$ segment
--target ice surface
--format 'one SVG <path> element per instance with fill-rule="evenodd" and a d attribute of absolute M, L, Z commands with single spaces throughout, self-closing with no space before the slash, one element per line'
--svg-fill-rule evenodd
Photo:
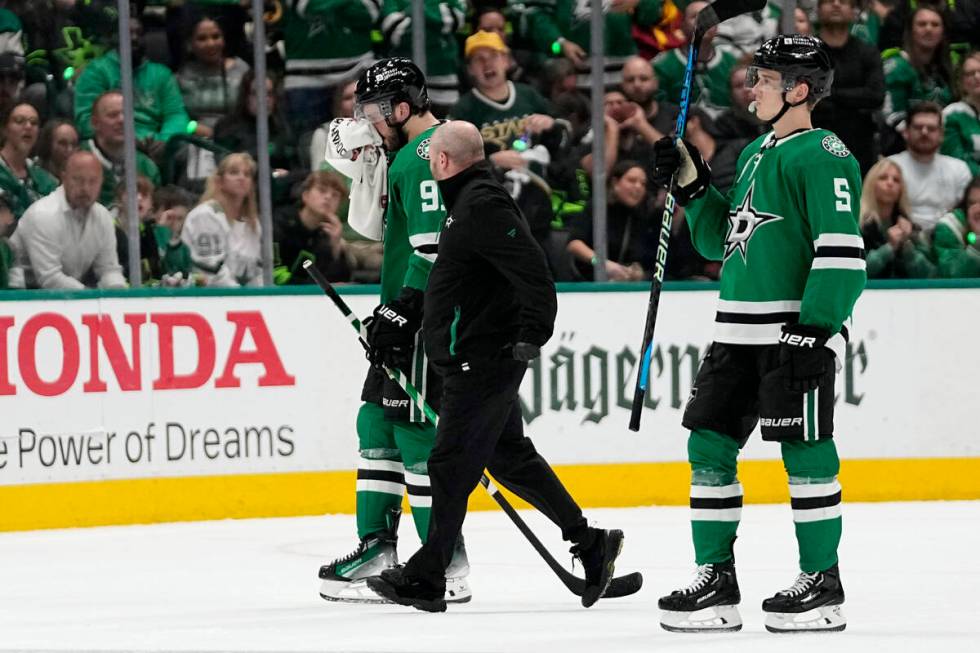
<path fill-rule="evenodd" d="M 933 653 L 980 650 L 980 502 L 845 504 L 841 565 L 849 626 L 843 634 L 778 636 L 764 632 L 760 600 L 793 582 L 798 567 L 789 506 L 746 506 L 736 548 L 744 625 L 742 632 L 723 635 L 677 635 L 660 630 L 656 602 L 659 596 L 690 581 L 693 561 L 685 508 L 604 509 L 586 511 L 600 526 L 623 527 L 627 539 L 618 570 L 644 572 L 645 587 L 634 597 L 603 601 L 588 611 L 557 580 L 501 512 L 470 514 L 465 529 L 472 568 L 473 602 L 433 616 L 397 606 L 359 606 L 327 603 L 317 596 L 319 565 L 354 548 L 353 516 L 227 521 L 0 534 L 0 650 L 352 651 L 379 652 L 506 651 L 614 652 L 829 651 L 929 651 Z M 534 512 L 523 514 L 560 560 L 569 560 L 556 528 Z M 406 558 L 418 544 L 408 516 L 403 520 L 400 552 Z"/>

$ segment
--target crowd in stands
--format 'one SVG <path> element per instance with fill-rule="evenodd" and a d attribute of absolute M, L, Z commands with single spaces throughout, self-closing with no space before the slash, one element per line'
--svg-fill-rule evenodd
<path fill-rule="evenodd" d="M 382 245 L 361 236 L 346 223 L 348 181 L 325 161 L 329 120 L 353 115 L 355 79 L 374 61 L 384 56 L 412 56 L 412 0 L 265 0 L 267 80 L 254 75 L 250 0 L 145 0 L 132 2 L 129 34 L 133 62 L 138 221 L 128 220 L 124 177 L 124 123 L 116 0 L 0 0 L 0 288 L 126 288 L 130 245 L 139 242 L 143 285 L 232 287 L 262 285 L 261 224 L 257 199 L 257 98 L 268 99 L 275 284 L 311 283 L 301 266 L 309 258 L 333 282 L 377 282 Z M 495 172 L 521 207 L 559 281 L 592 280 L 597 260 L 593 247 L 591 77 L 602 74 L 608 260 L 604 272 L 614 282 L 650 279 L 666 194 L 652 184 L 653 143 L 674 131 L 689 42 L 703 0 L 605 0 L 605 49 L 602 71 L 591 71 L 589 2 L 581 0 L 424 0 L 427 88 L 436 116 L 468 121 L 479 127 Z M 836 61 L 833 91 L 813 112 L 815 126 L 833 130 L 854 154 L 865 176 L 859 216 L 870 278 L 980 277 L 980 0 L 797 0 L 795 30 L 822 37 Z M 781 5 L 770 1 L 762 11 L 737 17 L 707 32 L 700 50 L 686 134 L 711 165 L 714 184 L 725 192 L 734 182 L 738 158 L 746 144 L 768 130 L 751 113 L 752 92 L 744 83 L 754 49 L 780 30 Z M 685 219 L 674 219 L 667 277 L 676 280 L 718 278 L 721 263 L 702 259 L 692 246 Z"/>

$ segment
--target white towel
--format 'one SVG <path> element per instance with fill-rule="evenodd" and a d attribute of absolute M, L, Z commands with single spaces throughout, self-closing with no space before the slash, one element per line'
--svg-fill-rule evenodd
<path fill-rule="evenodd" d="M 350 202 L 348 214 L 348 224 L 364 237 L 379 241 L 383 239 L 384 213 L 387 202 L 387 159 L 382 147 L 383 140 L 371 123 L 347 118 L 336 118 L 329 125 L 325 159 L 330 166 L 351 179 Z"/>

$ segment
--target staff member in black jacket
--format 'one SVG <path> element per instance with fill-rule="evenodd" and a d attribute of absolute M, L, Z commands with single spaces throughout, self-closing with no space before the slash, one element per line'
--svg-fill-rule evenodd
<path fill-rule="evenodd" d="M 432 495 L 432 511 L 428 540 L 403 568 L 389 569 L 367 581 L 370 589 L 394 602 L 428 611 L 444 611 L 445 573 L 465 517 L 468 497 L 475 488 L 485 468 L 503 485 L 526 500 L 561 527 L 563 538 L 574 543 L 571 552 L 583 562 L 587 586 L 581 601 L 586 608 L 594 604 L 608 587 L 623 540 L 623 531 L 589 528 L 581 510 L 524 433 L 518 392 L 529 361 L 540 355 L 540 348 L 552 335 L 557 304 L 553 281 L 543 253 L 510 195 L 494 178 L 484 156 L 483 140 L 473 124 L 450 120 L 435 131 L 430 144 L 430 165 L 448 212 L 440 237 L 439 256 L 429 276 L 424 305 L 423 338 L 430 361 L 444 377 L 442 413 L 428 466 Z"/>

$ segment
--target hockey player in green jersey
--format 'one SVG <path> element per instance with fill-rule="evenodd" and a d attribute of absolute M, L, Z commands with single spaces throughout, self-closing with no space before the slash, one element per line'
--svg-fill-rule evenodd
<path fill-rule="evenodd" d="M 356 504 L 359 544 L 355 551 L 320 568 L 321 594 L 324 599 L 358 602 L 378 602 L 378 597 L 367 588 L 363 579 L 397 564 L 396 546 L 398 519 L 406 487 L 416 530 L 422 542 L 427 540 L 432 499 L 426 464 L 435 438 L 435 428 L 394 382 L 388 380 L 380 366 L 399 367 L 437 410 L 441 387 L 440 379 L 429 367 L 420 339 L 423 295 L 436 254 L 439 232 L 445 219 L 445 210 L 429 167 L 428 144 L 439 121 L 431 114 L 425 79 L 418 67 L 408 59 L 390 58 L 375 63 L 362 74 L 355 88 L 355 118 L 371 122 L 382 138 L 389 157 L 387 205 L 384 218 L 384 256 L 381 273 L 381 303 L 367 320 L 369 352 L 372 364 L 364 385 L 356 426 L 359 440 Z M 465 551 L 461 542 L 447 572 L 446 601 L 461 602 L 470 600 Z"/>
<path fill-rule="evenodd" d="M 714 340 L 703 357 L 682 421 L 689 430 L 688 453 L 692 469 L 690 502 L 697 573 L 692 584 L 660 599 L 663 628 L 674 631 L 720 631 L 741 629 L 733 548 L 742 505 L 742 487 L 737 478 L 737 456 L 758 423 L 763 440 L 779 442 L 788 480 L 801 571 L 792 586 L 763 601 L 767 629 L 774 632 L 842 631 L 846 624 L 839 608 L 844 599 L 836 555 L 841 533 L 841 488 L 837 479 L 839 461 L 833 438 L 834 381 L 844 356 L 849 317 L 867 279 L 858 219 L 861 178 L 856 160 L 832 132 L 811 127 L 810 113 L 815 103 L 830 93 L 834 66 L 825 45 L 813 36 L 791 35 L 767 40 L 756 53 L 746 80 L 755 93 L 754 113 L 773 128 L 746 147 L 739 158 L 736 181 L 726 198 L 710 184 L 710 169 L 692 144 L 667 138 L 655 144 L 656 181 L 664 186 L 675 173 L 674 196 L 685 207 L 694 245 L 703 256 L 723 262 Z"/>

